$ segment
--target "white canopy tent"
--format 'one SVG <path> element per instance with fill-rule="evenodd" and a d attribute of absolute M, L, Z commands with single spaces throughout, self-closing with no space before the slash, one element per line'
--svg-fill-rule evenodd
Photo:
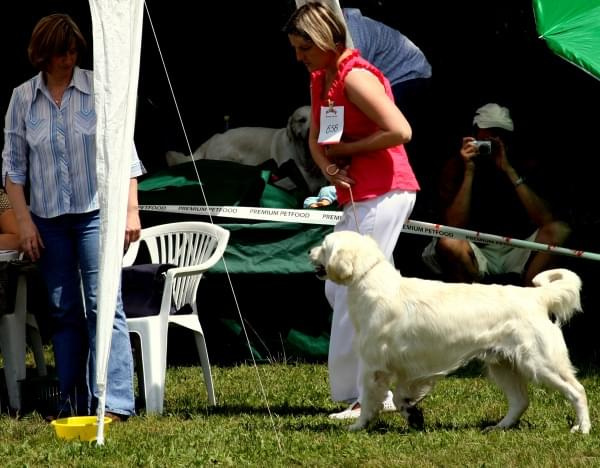
<path fill-rule="evenodd" d="M 95 108 L 97 116 L 97 132 L 96 137 L 98 190 L 101 222 L 100 238 L 99 281 L 97 300 L 98 307 L 96 341 L 97 366 L 96 377 L 101 394 L 98 405 L 98 420 L 97 443 L 104 444 L 104 418 L 107 370 L 118 287 L 120 280 L 131 163 L 131 151 L 134 133 L 143 18 L 143 0 L 89 0 L 92 20 L 93 42 Z"/>
<path fill-rule="evenodd" d="M 99 390 L 97 443 L 101 446 L 104 442 L 104 417 L 108 362 L 118 287 L 121 273 L 123 247 L 130 174 L 131 153 L 135 124 L 137 90 L 139 74 L 144 0 L 89 0 L 92 22 L 95 107 L 97 118 L 96 142 L 97 148 L 96 159 L 101 223 L 96 344 L 97 365 L 96 378 Z M 339 14 L 344 19 L 338 0 L 323 0 Z M 297 7 L 303 4 L 304 0 L 296 0 Z M 348 36 L 348 46 L 352 46 L 352 39 Z"/>

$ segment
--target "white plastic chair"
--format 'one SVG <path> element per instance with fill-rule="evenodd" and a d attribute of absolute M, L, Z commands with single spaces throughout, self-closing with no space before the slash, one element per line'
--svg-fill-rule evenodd
<path fill-rule="evenodd" d="M 27 332 L 29 332 L 30 345 L 33 352 L 37 370 L 38 376 L 47 376 L 47 371 L 42 340 L 35 316 L 27 311 L 27 285 L 25 275 L 21 274 L 18 278 L 14 309 L 10 314 L 0 315 L 0 348 L 4 362 L 4 371 L 7 390 L 10 407 L 15 410 L 21 410 L 21 399 L 19 381 L 26 378 L 26 364 Z M 14 252 L 14 257 L 7 257 L 8 253 L 3 254 L 1 260 L 10 260 L 18 257 L 18 253 Z"/>
<path fill-rule="evenodd" d="M 216 404 L 210 364 L 203 331 L 198 316 L 197 301 L 197 290 L 203 273 L 216 264 L 223 255 L 229 239 L 229 231 L 219 226 L 204 222 L 193 221 L 164 224 L 142 229 L 140 240 L 131 244 L 124 257 L 123 266 L 131 266 L 137 257 L 141 241 L 147 245 L 151 263 L 170 263 L 178 266 L 167 270 L 159 314 L 146 317 L 127 318 L 130 333 L 135 333 L 140 337 L 144 393 L 147 412 L 162 414 L 163 408 L 166 368 L 168 328 L 171 323 L 193 330 L 200 359 L 209 402 L 212 406 Z M 172 306 L 179 311 L 187 303 L 191 308 L 191 312 L 186 314 L 170 314 Z"/>

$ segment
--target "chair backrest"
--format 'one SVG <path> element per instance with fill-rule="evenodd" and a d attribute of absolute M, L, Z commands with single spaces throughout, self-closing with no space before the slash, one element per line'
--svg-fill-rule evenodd
<path fill-rule="evenodd" d="M 138 253 L 141 242 L 145 242 L 152 263 L 174 264 L 178 267 L 172 290 L 172 300 L 176 310 L 180 309 L 183 305 L 190 304 L 196 313 L 196 295 L 198 286 L 203 273 L 215 264 L 222 258 L 229 239 L 229 231 L 211 223 L 195 221 L 161 224 L 142 229 L 139 241 L 131 244 L 123 260 L 123 265 L 128 266 L 133 264 Z"/>

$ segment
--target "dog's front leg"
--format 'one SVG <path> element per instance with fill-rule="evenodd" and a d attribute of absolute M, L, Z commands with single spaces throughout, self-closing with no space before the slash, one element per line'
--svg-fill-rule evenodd
<path fill-rule="evenodd" d="M 433 388 L 435 381 L 434 379 L 426 379 L 415 382 L 398 382 L 394 394 L 394 403 L 408 423 L 409 427 L 416 429 L 423 429 L 424 425 L 424 419 L 422 411 L 416 405 L 421 401 L 430 393 Z"/>
<path fill-rule="evenodd" d="M 388 379 L 384 377 L 382 373 L 378 372 L 364 372 L 361 379 L 362 391 L 362 396 L 360 401 L 361 407 L 361 412 L 359 417 L 355 423 L 348 427 L 353 431 L 365 428 L 379 413 L 383 406 L 383 402 L 387 394 L 388 388 Z"/>
<path fill-rule="evenodd" d="M 418 429 L 420 430 L 424 428 L 424 418 L 423 413 L 421 409 L 417 407 L 416 403 L 410 401 L 405 399 L 400 407 L 396 402 L 396 407 L 400 409 L 401 414 L 405 417 L 409 426 L 414 429 Z"/>

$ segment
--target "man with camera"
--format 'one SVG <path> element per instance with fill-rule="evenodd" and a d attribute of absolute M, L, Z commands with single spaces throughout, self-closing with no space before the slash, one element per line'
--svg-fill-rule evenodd
<path fill-rule="evenodd" d="M 443 168 L 440 179 L 440 210 L 445 224 L 470 230 L 557 246 L 562 245 L 570 234 L 570 228 L 567 223 L 556 218 L 548 204 L 537 192 L 534 181 L 537 171 L 522 158 L 518 158 L 511 152 L 514 126 L 508 109 L 495 103 L 489 103 L 477 109 L 473 122 L 475 137 L 464 137 L 458 157 L 450 158 Z M 423 252 L 423 261 L 436 273 L 442 275 L 443 280 L 461 282 L 508 282 L 531 286 L 531 279 L 538 273 L 553 266 L 556 257 L 544 252 L 535 252 L 505 244 L 478 244 L 465 240 L 446 238 L 434 238 Z"/>

